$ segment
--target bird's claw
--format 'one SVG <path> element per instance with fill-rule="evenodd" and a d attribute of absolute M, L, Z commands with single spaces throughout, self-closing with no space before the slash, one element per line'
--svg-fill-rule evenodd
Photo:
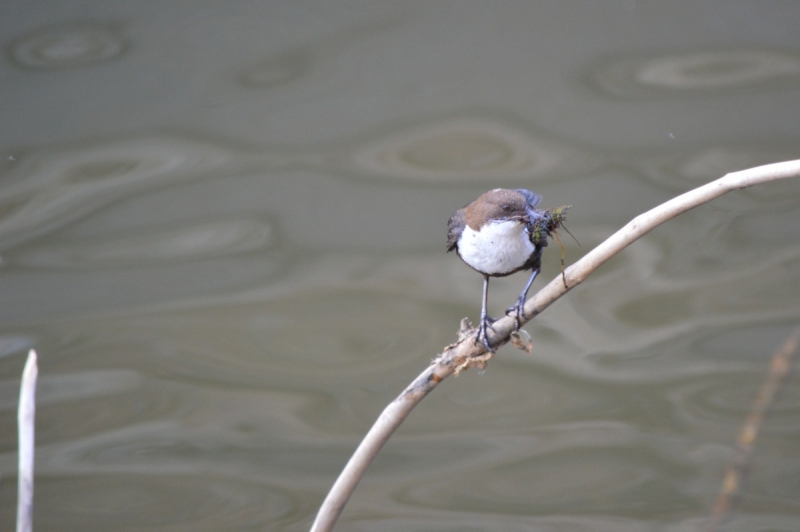
<path fill-rule="evenodd" d="M 491 346 L 488 339 L 487 334 L 487 328 L 492 330 L 496 332 L 492 325 L 496 321 L 486 316 L 481 317 L 481 322 L 478 328 L 478 332 L 476 336 L 474 342 L 476 346 L 480 342 L 489 352 L 494 353 L 495 351 Z"/>
<path fill-rule="evenodd" d="M 506 310 L 506 314 L 509 315 L 513 313 L 515 320 L 515 330 L 519 330 L 521 326 L 521 319 L 525 320 L 529 319 L 524 312 L 524 308 L 525 300 L 524 296 L 520 296 L 515 304 Z"/>

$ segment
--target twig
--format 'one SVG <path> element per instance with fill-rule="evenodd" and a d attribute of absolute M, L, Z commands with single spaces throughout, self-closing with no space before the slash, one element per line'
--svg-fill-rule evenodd
<path fill-rule="evenodd" d="M 757 437 L 766 411 L 771 404 L 776 393 L 789 372 L 791 365 L 791 360 L 800 343 L 800 328 L 796 328 L 780 349 L 774 353 L 769 366 L 768 373 L 758 393 L 752 409 L 738 435 L 736 454 L 724 478 L 722 487 L 716 501 L 706 528 L 706 532 L 716 532 L 727 518 L 733 505 L 733 501 L 737 493 L 745 472 L 751 463 L 755 441 Z"/>
<path fill-rule="evenodd" d="M 17 529 L 17 532 L 32 532 L 33 491 L 34 441 L 35 401 L 36 382 L 38 374 L 37 355 L 32 348 L 29 352 L 22 376 L 18 414 L 19 448 Z"/>
<path fill-rule="evenodd" d="M 393 401 L 386 407 L 354 453 L 325 499 L 311 528 L 311 532 L 327 532 L 332 530 L 341 512 L 364 473 L 383 445 L 411 411 L 436 385 L 455 371 L 474 366 L 484 367 L 491 354 L 474 342 L 476 332 L 463 321 L 459 342 L 448 347 Z M 718 197 L 730 191 L 785 178 L 800 176 L 800 160 L 767 165 L 728 174 L 717 180 L 683 194 L 637 217 L 566 270 L 526 302 L 524 310 L 527 319 L 521 321 L 526 323 L 571 289 L 581 283 L 595 270 L 630 244 L 666 221 L 684 212 Z M 507 316 L 494 322 L 489 340 L 494 347 L 507 343 L 515 327 L 515 317 Z"/>

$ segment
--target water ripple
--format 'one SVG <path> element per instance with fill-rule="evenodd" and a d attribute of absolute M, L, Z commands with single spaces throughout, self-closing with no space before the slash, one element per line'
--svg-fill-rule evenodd
<path fill-rule="evenodd" d="M 182 179 L 204 176 L 211 172 L 236 166 L 236 157 L 232 152 L 217 146 L 175 137 L 150 137 L 111 141 L 68 148 L 34 152 L 21 155 L 18 163 L 3 179 L 7 184 L 0 191 L 0 243 L 14 243 L 59 227 L 119 198 Z"/>
<path fill-rule="evenodd" d="M 697 149 L 686 150 L 654 155 L 640 159 L 635 165 L 641 174 L 663 186 L 682 191 L 720 177 L 730 172 L 777 162 L 800 158 L 800 149 L 795 141 L 775 140 L 768 144 L 760 142 L 710 146 Z M 777 190 L 781 187 L 782 183 L 776 183 L 766 187 L 756 187 L 761 194 L 781 194 Z"/>
<path fill-rule="evenodd" d="M 56 375 L 43 375 L 38 379 L 36 405 L 47 405 L 64 402 L 126 393 L 140 387 L 141 381 L 138 373 L 128 370 L 95 370 L 76 373 L 68 373 Z M 19 391 L 19 382 L 15 380 L 0 382 L 0 410 L 13 410 L 17 408 L 17 395 Z"/>
<path fill-rule="evenodd" d="M 58 529 L 66 522 L 77 529 L 94 530 L 110 529 L 168 531 L 187 530 L 230 530 L 246 523 L 259 529 L 273 523 L 293 510 L 296 505 L 285 491 L 258 483 L 201 475 L 149 475 L 136 474 L 132 475 L 102 475 L 87 477 L 55 477 L 36 475 L 37 527 Z"/>
<path fill-rule="evenodd" d="M 800 55 L 776 50 L 745 50 L 702 51 L 631 58 L 612 58 L 595 68 L 592 77 L 597 86 L 605 92 L 616 96 L 632 98 L 662 97 L 666 94 L 684 94 L 704 91 L 716 94 L 720 91 L 753 87 L 765 87 L 796 88 L 800 83 Z"/>
<path fill-rule="evenodd" d="M 452 510 L 430 510 L 400 506 L 394 511 L 383 509 L 384 516 L 367 518 L 350 517 L 346 521 L 348 529 L 357 531 L 414 532 L 481 532 L 491 530 L 502 530 L 506 532 L 599 532 L 642 532 L 651 531 L 661 523 L 603 515 L 580 516 L 572 515 L 533 515 L 521 516 L 493 513 L 482 514 L 470 508 L 467 512 L 465 507 L 456 507 Z"/>
<path fill-rule="evenodd" d="M 158 345 L 147 346 L 143 354 L 148 360 L 144 365 L 175 375 L 226 382 L 248 383 L 254 385 L 284 382 L 313 372 L 317 379 L 329 378 L 341 384 L 343 378 L 364 381 L 364 372 L 383 373 L 411 361 L 410 354 L 418 352 L 420 344 L 440 342 L 440 332 L 432 322 L 436 315 L 433 309 L 417 302 L 385 298 L 369 294 L 327 294 L 323 299 L 310 294 L 295 293 L 293 297 L 252 304 L 240 304 L 225 311 L 199 309 L 183 319 L 153 319 L 144 315 L 135 319 L 136 326 L 148 329 L 159 341 Z"/>
<path fill-rule="evenodd" d="M 401 490 L 396 496 L 399 502 L 429 508 L 470 507 L 473 511 L 508 514 L 568 513 L 573 514 L 607 513 L 634 518 L 653 518 L 660 512 L 671 516 L 677 511 L 701 512 L 704 504 L 693 495 L 685 492 L 685 480 L 693 478 L 697 464 L 686 453 L 687 446 L 680 444 L 655 444 L 656 440 L 637 432 L 626 424 L 566 425 L 536 430 L 536 442 L 530 441 L 513 456 L 506 453 L 496 453 L 497 461 L 487 460 L 470 468 L 463 468 L 423 484 L 418 481 Z"/>
<path fill-rule="evenodd" d="M 75 68 L 105 62 L 120 56 L 125 51 L 126 43 L 114 26 L 83 22 L 40 29 L 30 33 L 8 44 L 9 54 L 14 64 L 21 67 L 33 69 L 48 69 Z"/>
<path fill-rule="evenodd" d="M 356 148 L 351 164 L 353 170 L 372 176 L 376 175 L 391 178 L 443 182 L 476 180 L 499 181 L 512 179 L 541 180 L 584 174 L 597 167 L 599 160 L 593 155 L 550 137 L 536 134 L 500 120 L 475 117 L 446 120 L 412 126 L 365 143 Z"/>
<path fill-rule="evenodd" d="M 670 400 L 680 413 L 683 420 L 699 426 L 735 426 L 743 421 L 751 410 L 764 375 L 763 371 L 756 372 L 724 374 L 713 376 L 709 376 L 701 380 L 680 384 L 675 384 L 669 393 Z M 791 420 L 797 419 L 800 414 L 800 389 L 790 386 L 786 386 L 770 407 L 768 427 L 784 427 L 784 431 L 798 432 Z"/>
<path fill-rule="evenodd" d="M 231 255 L 266 248 L 272 243 L 272 225 L 266 221 L 254 219 L 209 221 L 190 226 L 177 228 L 153 229 L 139 233 L 117 235 L 73 243 L 59 243 L 23 251 L 12 255 L 12 262 L 30 266 L 69 268 L 140 264 Z"/>

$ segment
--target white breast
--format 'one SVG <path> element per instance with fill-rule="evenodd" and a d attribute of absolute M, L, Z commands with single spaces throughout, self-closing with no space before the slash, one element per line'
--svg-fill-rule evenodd
<path fill-rule="evenodd" d="M 472 230 L 469 226 L 465 226 L 458 244 L 459 255 L 466 263 L 476 270 L 487 274 L 494 275 L 507 273 L 521 267 L 530 257 L 534 250 L 528 234 L 524 230 L 524 224 L 517 221 L 496 221 L 483 225 L 479 231 Z"/>

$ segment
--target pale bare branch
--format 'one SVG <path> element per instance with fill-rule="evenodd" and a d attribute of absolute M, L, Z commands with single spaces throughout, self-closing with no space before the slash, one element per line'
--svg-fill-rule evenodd
<path fill-rule="evenodd" d="M 491 356 L 483 347 L 474 343 L 476 331 L 463 320 L 459 341 L 448 347 L 394 400 L 386 407 L 360 444 L 326 497 L 311 528 L 311 532 L 327 532 L 332 530 L 345 505 L 366 470 L 384 444 L 417 404 L 440 382 L 454 372 L 471 367 L 484 367 Z M 683 194 L 635 218 L 567 269 L 526 302 L 524 309 L 529 321 L 574 287 L 581 283 L 594 271 L 623 249 L 661 224 L 684 212 L 734 190 L 781 179 L 800 176 L 800 160 L 767 165 L 728 174 L 717 180 Z M 498 346 L 507 343 L 515 326 L 514 317 L 506 316 L 493 323 L 494 334 L 490 335 L 491 345 Z"/>

